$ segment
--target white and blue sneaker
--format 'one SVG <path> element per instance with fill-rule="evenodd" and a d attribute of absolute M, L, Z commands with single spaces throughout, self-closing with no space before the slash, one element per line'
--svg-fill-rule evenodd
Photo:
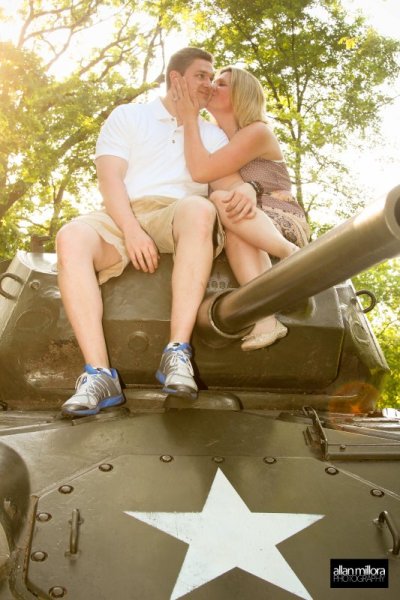
<path fill-rule="evenodd" d="M 194 379 L 194 374 L 192 365 L 190 360 L 192 353 L 190 344 L 186 343 L 171 343 L 166 346 L 162 356 L 159 368 L 156 374 L 158 381 L 163 384 L 163 392 L 190 399 L 194 399 L 197 397 L 198 389 Z"/>
<path fill-rule="evenodd" d="M 123 404 L 125 401 L 121 388 L 118 375 L 115 369 L 111 369 L 95 368 L 90 365 L 85 365 L 85 370 L 78 378 L 76 384 L 76 393 L 63 404 L 61 410 L 63 415 L 74 416 L 84 416 L 97 414 L 102 409 Z"/>

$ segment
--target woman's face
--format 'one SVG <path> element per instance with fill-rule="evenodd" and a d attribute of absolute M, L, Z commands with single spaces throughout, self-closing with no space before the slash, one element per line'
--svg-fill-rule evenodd
<path fill-rule="evenodd" d="M 227 112 L 232 110 L 231 93 L 230 85 L 231 83 L 231 72 L 227 71 L 216 77 L 213 83 L 213 92 L 211 98 L 208 103 L 207 108 L 211 113 L 215 110 Z"/>

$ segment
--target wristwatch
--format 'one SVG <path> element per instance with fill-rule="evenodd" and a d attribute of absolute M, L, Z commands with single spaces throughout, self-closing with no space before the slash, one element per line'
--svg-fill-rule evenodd
<path fill-rule="evenodd" d="M 252 186 L 256 193 L 257 199 L 259 199 L 262 195 L 264 192 L 263 187 L 259 182 L 251 180 L 246 182 L 247 183 Z"/>

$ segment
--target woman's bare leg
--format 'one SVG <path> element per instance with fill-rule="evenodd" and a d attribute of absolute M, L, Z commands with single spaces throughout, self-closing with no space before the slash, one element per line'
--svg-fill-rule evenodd
<path fill-rule="evenodd" d="M 241 286 L 246 284 L 266 271 L 272 266 L 271 261 L 267 253 L 254 247 L 246 242 L 238 236 L 229 231 L 226 231 L 226 239 L 225 250 L 229 263 L 238 282 Z M 251 335 L 273 331 L 276 326 L 276 319 L 273 314 L 255 323 Z"/>
<path fill-rule="evenodd" d="M 211 194 L 210 198 L 217 208 L 221 220 L 226 231 L 230 231 L 235 234 L 249 244 L 259 249 L 279 258 L 286 258 L 299 249 L 298 247 L 283 236 L 274 225 L 272 220 L 264 212 L 257 208 L 255 217 L 248 219 L 243 219 L 238 222 L 234 223 L 227 213 L 224 201 L 228 193 L 224 191 L 216 191 Z"/>
<path fill-rule="evenodd" d="M 228 260 L 234 274 L 239 284 L 244 285 L 263 273 L 271 267 L 271 261 L 267 253 L 246 242 L 241 238 L 230 231 L 226 231 L 226 242 L 225 249 Z M 250 334 L 244 337 L 242 347 L 243 350 L 252 350 L 270 345 L 287 333 L 287 329 L 278 321 L 274 315 L 270 315 L 256 322 Z"/>
<path fill-rule="evenodd" d="M 272 266 L 270 258 L 266 252 L 257 248 L 253 245 L 245 241 L 240 237 L 227 229 L 226 237 L 225 251 L 230 265 L 239 284 L 244 285 L 263 273 Z"/>

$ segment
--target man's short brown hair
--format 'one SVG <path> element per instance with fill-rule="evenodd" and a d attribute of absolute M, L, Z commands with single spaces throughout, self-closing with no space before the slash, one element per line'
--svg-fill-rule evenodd
<path fill-rule="evenodd" d="M 199 48 L 193 47 L 185 47 L 172 55 L 169 61 L 166 72 L 166 79 L 167 89 L 169 89 L 171 84 L 170 79 L 170 71 L 178 71 L 183 76 L 188 67 L 197 59 L 201 59 L 213 63 L 213 56 L 208 52 Z"/>

